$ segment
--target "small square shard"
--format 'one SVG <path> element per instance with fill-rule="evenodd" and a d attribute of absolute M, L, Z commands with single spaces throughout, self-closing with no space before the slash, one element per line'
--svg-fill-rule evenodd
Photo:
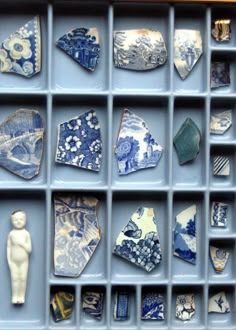
<path fill-rule="evenodd" d="M 142 317 L 141 315 L 142 320 L 163 320 L 165 319 L 164 310 L 164 300 L 162 295 L 155 292 L 147 292 L 142 295 Z"/>
<path fill-rule="evenodd" d="M 214 156 L 213 159 L 213 172 L 214 176 L 229 176 L 230 174 L 230 161 L 229 157 L 223 156 Z"/>
<path fill-rule="evenodd" d="M 129 292 L 127 291 L 120 290 L 116 290 L 115 295 L 114 306 L 114 310 L 113 314 L 114 320 L 119 321 L 125 321 L 128 319 L 129 315 L 128 316 L 129 310 Z"/>
<path fill-rule="evenodd" d="M 220 202 L 214 202 L 212 203 L 211 212 L 211 226 L 216 227 L 226 227 L 227 225 L 227 220 L 228 208 L 229 208 L 228 204 L 227 204 Z"/>
<path fill-rule="evenodd" d="M 215 61 L 211 63 L 211 88 L 217 88 L 227 86 L 229 86 L 231 82 L 230 75 L 230 64 L 226 62 L 223 62 Z"/>
<path fill-rule="evenodd" d="M 211 245 L 210 248 L 210 256 L 212 263 L 213 266 L 217 274 L 218 273 L 222 273 L 225 268 L 226 265 L 230 255 L 230 253 L 225 249 L 217 247 Z"/>
<path fill-rule="evenodd" d="M 82 308 L 85 313 L 98 320 L 100 320 L 102 319 L 103 309 L 103 302 L 104 296 L 103 292 L 102 292 L 98 290 L 97 291 L 93 290 L 94 291 L 87 291 L 82 294 Z"/>
<path fill-rule="evenodd" d="M 52 298 L 50 304 L 52 312 L 53 317 L 56 323 L 57 322 L 62 321 L 70 318 L 73 312 L 74 298 L 74 294 L 68 292 L 60 291 L 56 293 L 55 293 Z"/>
<path fill-rule="evenodd" d="M 176 301 L 176 318 L 182 321 L 190 320 L 193 316 L 195 313 L 196 308 L 195 305 L 194 294 L 184 294 L 182 295 L 178 295 Z"/>
<path fill-rule="evenodd" d="M 231 20 L 229 19 L 217 19 L 219 20 L 215 20 L 212 25 L 212 35 L 214 39 L 218 42 L 220 42 L 229 41 L 231 37 Z"/>
<path fill-rule="evenodd" d="M 208 307 L 208 313 L 221 313 L 221 314 L 230 312 L 230 306 L 225 293 L 226 292 L 222 291 L 218 293 L 209 298 Z"/>
<path fill-rule="evenodd" d="M 232 125 L 232 111 L 230 110 L 228 110 L 217 114 L 211 115 L 210 122 L 210 133 L 212 134 L 223 135 Z"/>

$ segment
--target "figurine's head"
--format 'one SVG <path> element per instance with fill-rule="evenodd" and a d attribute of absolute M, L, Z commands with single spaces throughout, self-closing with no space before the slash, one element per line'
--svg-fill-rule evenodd
<path fill-rule="evenodd" d="M 16 210 L 12 212 L 11 217 L 12 224 L 15 229 L 23 229 L 25 227 L 26 221 L 26 213 L 24 211 L 20 210 Z"/>

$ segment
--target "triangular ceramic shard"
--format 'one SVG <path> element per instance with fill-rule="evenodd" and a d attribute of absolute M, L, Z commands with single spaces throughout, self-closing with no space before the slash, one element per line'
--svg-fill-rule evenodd
<path fill-rule="evenodd" d="M 97 212 L 98 200 L 93 197 L 79 196 L 75 194 L 57 194 L 54 199 L 55 215 L 55 229 L 54 252 L 54 259 L 55 275 L 70 277 L 78 277 L 81 273 L 93 255 L 99 243 L 101 236 L 101 230 L 98 223 Z"/>
<path fill-rule="evenodd" d="M 87 291 L 83 293 L 82 298 L 82 308 L 85 313 L 98 320 L 101 320 L 103 311 L 103 300 L 104 296 L 103 292 L 97 291 Z"/>
<path fill-rule="evenodd" d="M 217 88 L 227 86 L 229 86 L 231 82 L 230 77 L 230 64 L 225 62 L 212 62 L 211 65 L 211 88 Z"/>
<path fill-rule="evenodd" d="M 150 30 L 146 29 L 140 29 L 136 30 L 127 30 L 115 31 L 113 36 L 114 38 L 114 62 L 115 66 L 119 68 L 140 71 L 150 70 L 162 65 L 166 62 L 167 58 L 167 50 L 162 35 L 159 31 Z"/>
<path fill-rule="evenodd" d="M 143 119 L 139 117 L 135 114 L 127 109 L 126 108 L 123 112 L 119 131 L 117 141 L 115 148 L 115 154 L 117 159 L 119 175 L 125 175 L 138 170 L 157 166 L 162 154 L 163 148 L 156 142 Z"/>
<path fill-rule="evenodd" d="M 125 291 L 122 291 L 118 290 L 115 292 L 114 309 L 113 316 L 115 321 L 124 321 L 128 319 L 129 300 L 129 293 Z"/>
<path fill-rule="evenodd" d="M 182 295 L 178 295 L 176 301 L 176 318 L 183 321 L 190 320 L 193 316 L 195 313 L 195 309 L 196 309 L 195 305 L 194 294 L 186 294 Z"/>
<path fill-rule="evenodd" d="M 174 255 L 192 264 L 196 264 L 196 205 L 192 205 L 192 206 L 186 209 L 179 213 L 176 217 L 176 222 L 174 232 Z"/>
<path fill-rule="evenodd" d="M 220 227 L 226 227 L 227 225 L 227 216 L 229 205 L 224 203 L 218 202 L 214 202 L 212 203 L 211 212 L 211 226 Z"/>
<path fill-rule="evenodd" d="M 139 207 L 132 216 L 128 223 L 122 231 L 118 236 L 116 240 L 113 252 L 118 255 L 132 263 L 144 269 L 149 272 L 155 268 L 157 264 L 159 264 L 162 258 L 158 231 L 153 208 Z"/>
<path fill-rule="evenodd" d="M 199 152 L 199 148 L 201 139 L 201 134 L 199 129 L 195 123 L 191 118 L 187 118 L 181 126 L 174 138 L 174 144 L 177 154 L 180 166 L 190 161 L 194 160 Z"/>
<path fill-rule="evenodd" d="M 0 48 L 0 72 L 8 72 L 18 74 L 29 78 L 41 71 L 41 42 L 40 19 L 39 15 L 35 17 L 1 43 Z"/>
<path fill-rule="evenodd" d="M 9 171 L 25 179 L 31 179 L 39 173 L 42 155 L 44 131 L 44 124 L 39 112 L 34 110 L 20 109 L 9 115 L 0 125 L 0 165 Z"/>
<path fill-rule="evenodd" d="M 142 320 L 163 320 L 165 319 L 164 312 L 164 301 L 163 296 L 157 293 L 153 292 L 149 292 L 142 295 L 142 314 L 141 316 Z"/>
<path fill-rule="evenodd" d="M 213 172 L 214 176 L 229 176 L 230 174 L 230 161 L 228 157 L 224 156 L 214 156 L 213 159 Z"/>
<path fill-rule="evenodd" d="M 62 321 L 70 318 L 73 312 L 74 299 L 74 295 L 72 293 L 59 291 L 52 297 L 50 304 L 52 312 L 53 317 L 56 323 L 57 322 Z"/>
<path fill-rule="evenodd" d="M 83 67 L 91 71 L 95 71 L 97 65 L 99 61 L 100 55 L 100 39 L 99 34 L 97 28 L 86 28 L 77 28 L 70 31 L 61 37 L 57 40 L 56 45 Z"/>
<path fill-rule="evenodd" d="M 77 117 L 70 119 L 70 120 L 60 124 L 58 127 L 58 137 L 56 155 L 56 162 L 79 167 L 89 170 L 95 171 L 99 171 L 101 166 L 102 154 L 102 145 L 100 129 L 100 125 L 95 111 L 91 110 L 85 113 L 84 113 Z"/>
<path fill-rule="evenodd" d="M 231 127 L 232 123 L 232 111 L 230 110 L 228 110 L 217 114 L 211 115 L 210 124 L 210 132 L 211 134 L 215 134 L 222 135 L 223 134 Z"/>
<path fill-rule="evenodd" d="M 210 246 L 210 255 L 213 266 L 216 272 L 219 273 L 223 272 L 224 269 L 226 265 L 230 254 L 227 250 L 221 248 L 213 247 L 215 246 Z"/>
<path fill-rule="evenodd" d="M 202 40 L 200 31 L 194 30 L 188 30 L 176 29 L 174 37 L 174 63 L 177 70 L 181 78 L 184 79 L 187 77 L 194 67 L 199 59 L 203 51 L 202 44 Z"/>
<path fill-rule="evenodd" d="M 215 313 L 229 313 L 230 311 L 230 307 L 229 303 L 227 299 L 224 291 L 223 291 L 216 294 L 209 299 L 208 308 L 208 312 L 210 313 L 214 312 Z"/>
<path fill-rule="evenodd" d="M 213 39 L 214 37 L 216 41 L 219 42 L 229 41 L 231 37 L 231 20 L 229 19 L 218 19 L 220 20 L 215 20 L 213 23 L 212 33 Z"/>

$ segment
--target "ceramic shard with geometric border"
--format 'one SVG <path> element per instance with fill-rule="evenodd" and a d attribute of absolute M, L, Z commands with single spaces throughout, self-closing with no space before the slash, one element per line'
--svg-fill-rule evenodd
<path fill-rule="evenodd" d="M 10 114 L 7 118 L 0 123 L 0 165 L 9 171 L 25 179 L 31 179 L 39 174 L 43 148 L 44 124 L 39 112 L 35 110 L 20 109 L 15 112 Z"/>
<path fill-rule="evenodd" d="M 229 205 L 221 202 L 212 202 L 211 213 L 211 226 L 220 227 L 226 227 L 227 225 L 227 216 Z"/>
<path fill-rule="evenodd" d="M 54 265 L 55 269 L 54 272 L 56 276 L 78 277 L 81 273 L 93 255 L 98 245 L 101 238 L 101 230 L 98 224 L 97 213 L 98 201 L 96 198 L 89 196 L 81 196 L 77 194 L 61 194 L 57 193 L 54 198 L 55 218 L 55 229 L 54 252 Z"/>
<path fill-rule="evenodd" d="M 195 313 L 196 309 L 195 305 L 194 294 L 185 294 L 181 295 L 178 295 L 176 301 L 176 318 L 177 318 L 182 321 L 190 320 L 193 316 Z"/>
<path fill-rule="evenodd" d="M 56 154 L 56 162 L 74 166 L 89 170 L 98 172 L 101 166 L 102 150 L 102 143 L 101 138 L 100 125 L 95 110 L 90 110 L 82 114 L 77 117 L 73 118 L 68 121 L 61 123 L 58 127 L 58 134 Z"/>
<path fill-rule="evenodd" d="M 211 88 L 218 88 L 226 86 L 229 86 L 231 82 L 230 75 L 230 64 L 226 62 L 225 62 L 213 61 L 215 62 L 211 62 L 211 75 L 210 80 L 211 78 L 210 84 L 211 82 Z"/>
<path fill-rule="evenodd" d="M 223 134 L 231 127 L 232 123 L 232 110 L 228 110 L 217 114 L 211 115 L 210 122 L 210 133 L 213 134 L 221 135 Z"/>
<path fill-rule="evenodd" d="M 143 119 L 139 117 L 128 109 L 125 109 L 123 112 L 119 131 L 117 141 L 115 148 L 115 154 L 117 159 L 119 175 L 125 175 L 134 172 L 138 170 L 157 166 L 162 154 L 163 148 L 156 142 Z"/>
<path fill-rule="evenodd" d="M 155 292 L 147 292 L 142 295 L 142 312 L 141 319 L 144 320 L 163 320 L 165 319 L 164 310 L 164 300 L 162 295 Z"/>
<path fill-rule="evenodd" d="M 56 41 L 56 45 L 83 67 L 91 71 L 95 70 L 100 58 L 100 41 L 99 34 L 97 28 L 86 28 L 77 28 L 70 31 L 61 37 Z"/>
<path fill-rule="evenodd" d="M 129 294 L 128 292 L 121 289 L 117 289 L 115 293 L 114 302 L 114 309 L 113 314 L 114 320 L 119 321 L 125 321 L 128 319 L 129 299 Z"/>
<path fill-rule="evenodd" d="M 39 15 L 35 17 L 6 39 L 1 43 L 0 48 L 0 71 L 3 72 L 14 73 L 29 78 L 33 76 L 41 70 L 41 42 L 40 19 Z"/>
<path fill-rule="evenodd" d="M 187 77 L 194 67 L 202 54 L 203 51 L 202 46 L 202 40 L 200 31 L 194 30 L 188 30 L 176 29 L 174 37 L 174 63 L 177 70 L 180 76 L 183 80 Z"/>
<path fill-rule="evenodd" d="M 114 62 L 115 66 L 119 68 L 140 71 L 144 71 L 156 68 L 162 65 L 166 62 L 167 58 L 167 50 L 162 35 L 159 31 L 150 30 L 146 29 L 139 29 L 137 30 L 128 30 L 114 31 L 113 35 L 114 41 Z"/>
<path fill-rule="evenodd" d="M 230 161 L 229 157 L 223 156 L 214 156 L 213 159 L 213 172 L 214 176 L 229 176 L 230 174 Z"/>
<path fill-rule="evenodd" d="M 176 222 L 174 230 L 174 255 L 192 264 L 196 264 L 196 205 L 191 205 L 193 206 L 189 207 L 181 212 L 176 216 Z"/>
<path fill-rule="evenodd" d="M 50 305 L 52 312 L 53 317 L 56 323 L 57 322 L 62 321 L 70 318 L 73 312 L 74 298 L 74 294 L 67 292 L 62 291 L 58 291 L 58 292 L 54 294 L 51 300 Z"/>
<path fill-rule="evenodd" d="M 102 319 L 103 307 L 104 293 L 100 291 L 95 289 L 93 290 L 83 292 L 82 297 L 82 308 L 85 313 L 98 320 L 100 320 Z"/>
<path fill-rule="evenodd" d="M 118 236 L 116 240 L 113 252 L 118 255 L 132 263 L 144 269 L 149 272 L 155 268 L 157 264 L 159 264 L 162 258 L 158 231 L 153 208 L 139 207 L 131 217 L 127 224 Z"/>
<path fill-rule="evenodd" d="M 219 20 L 215 20 L 212 25 L 213 25 L 212 30 L 212 35 L 215 40 L 219 42 L 229 41 L 231 37 L 231 20 L 229 19 L 217 19 Z"/>
<path fill-rule="evenodd" d="M 224 291 L 222 291 L 209 298 L 208 307 L 208 313 L 229 313 L 230 311 L 230 306 Z"/>
<path fill-rule="evenodd" d="M 225 249 L 224 249 L 210 245 L 210 255 L 212 263 L 213 266 L 216 272 L 219 273 L 223 272 L 224 269 L 227 263 L 230 253 Z"/>

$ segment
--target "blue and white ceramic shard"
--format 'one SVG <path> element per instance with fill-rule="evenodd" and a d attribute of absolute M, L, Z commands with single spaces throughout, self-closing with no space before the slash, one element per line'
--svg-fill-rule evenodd
<path fill-rule="evenodd" d="M 213 134 L 221 135 L 225 133 L 231 126 L 232 124 L 232 111 L 230 110 L 228 110 L 217 114 L 211 115 L 210 122 L 210 133 Z"/>
<path fill-rule="evenodd" d="M 211 212 L 211 226 L 218 227 L 226 227 L 227 225 L 227 216 L 229 205 L 221 202 L 214 202 L 212 203 Z"/>
<path fill-rule="evenodd" d="M 125 321 L 128 319 L 129 305 L 129 293 L 125 291 L 121 290 L 117 290 L 115 293 L 114 311 L 113 314 L 114 320 L 119 321 Z"/>
<path fill-rule="evenodd" d="M 182 295 L 178 295 L 176 301 L 176 318 L 182 321 L 190 320 L 193 316 L 195 313 L 196 308 L 195 305 L 194 294 L 184 294 Z"/>
<path fill-rule="evenodd" d="M 85 313 L 98 320 L 101 320 L 103 312 L 103 302 L 104 296 L 103 292 L 94 290 L 90 291 L 87 291 L 82 294 L 82 308 Z"/>
<path fill-rule="evenodd" d="M 150 30 L 146 29 L 139 29 L 137 30 L 123 30 L 114 32 L 114 62 L 115 66 L 119 68 L 132 70 L 143 71 L 150 70 L 162 65 L 166 62 L 167 58 L 167 50 L 162 35 L 159 31 Z"/>
<path fill-rule="evenodd" d="M 192 264 L 196 264 L 196 205 L 192 205 L 192 206 L 184 210 L 176 216 L 176 222 L 174 232 L 174 255 Z"/>
<path fill-rule="evenodd" d="M 164 312 L 164 301 L 163 296 L 157 293 L 153 292 L 148 292 L 142 295 L 142 312 L 141 319 L 144 320 L 163 320 L 165 319 Z"/>
<path fill-rule="evenodd" d="M 116 240 L 113 252 L 118 255 L 132 263 L 144 269 L 149 272 L 155 268 L 157 264 L 159 264 L 162 258 L 161 250 L 158 231 L 153 208 L 139 207 L 135 212 L 130 219 L 128 223 L 118 236 Z"/>
<path fill-rule="evenodd" d="M 55 215 L 55 230 L 54 253 L 54 259 L 55 275 L 70 277 L 78 277 L 81 273 L 93 255 L 99 243 L 101 236 L 101 230 L 98 223 L 97 214 L 98 200 L 93 197 L 80 196 L 76 194 L 57 194 L 54 199 Z"/>
<path fill-rule="evenodd" d="M 230 254 L 226 249 L 221 249 L 223 248 L 212 246 L 211 244 L 210 249 L 210 256 L 212 263 L 213 266 L 216 272 L 219 273 L 223 272 L 229 258 Z"/>
<path fill-rule="evenodd" d="M 95 28 L 86 28 L 77 28 L 70 31 L 61 37 L 57 40 L 56 45 L 83 67 L 91 71 L 95 70 L 100 58 L 100 40 L 98 30 Z"/>
<path fill-rule="evenodd" d="M 226 86 L 229 86 L 231 81 L 230 78 L 230 64 L 226 62 L 221 62 L 215 61 L 217 62 L 211 62 L 211 86 L 212 90 L 214 88 L 218 88 Z"/>
<path fill-rule="evenodd" d="M 39 16 L 35 16 L 35 17 L 18 30 L 12 34 L 0 44 L 0 71 L 18 74 L 29 78 L 33 76 L 41 70 L 41 39 L 40 24 L 40 20 Z"/>
<path fill-rule="evenodd" d="M 8 116 L 0 125 L 0 165 L 9 171 L 25 179 L 31 179 L 39 173 L 41 162 L 43 148 L 44 126 L 43 121 L 38 111 L 32 110 L 20 109 Z"/>
<path fill-rule="evenodd" d="M 102 152 L 102 145 L 100 129 L 100 125 L 95 111 L 91 110 L 84 113 L 77 117 L 73 118 L 68 121 L 61 123 L 58 127 L 58 137 L 56 155 L 56 162 L 79 167 L 89 170 L 95 171 L 99 171 L 101 166 Z"/>
<path fill-rule="evenodd" d="M 230 311 L 230 306 L 225 293 L 226 292 L 222 291 L 209 298 L 208 307 L 208 313 L 229 313 Z"/>
<path fill-rule="evenodd" d="M 122 116 L 121 123 L 115 148 L 115 154 L 117 159 L 118 165 L 119 175 L 125 175 L 138 170 L 156 166 L 160 160 L 163 150 L 163 148 L 156 142 L 143 119 L 139 117 L 128 109 L 124 109 Z"/>

